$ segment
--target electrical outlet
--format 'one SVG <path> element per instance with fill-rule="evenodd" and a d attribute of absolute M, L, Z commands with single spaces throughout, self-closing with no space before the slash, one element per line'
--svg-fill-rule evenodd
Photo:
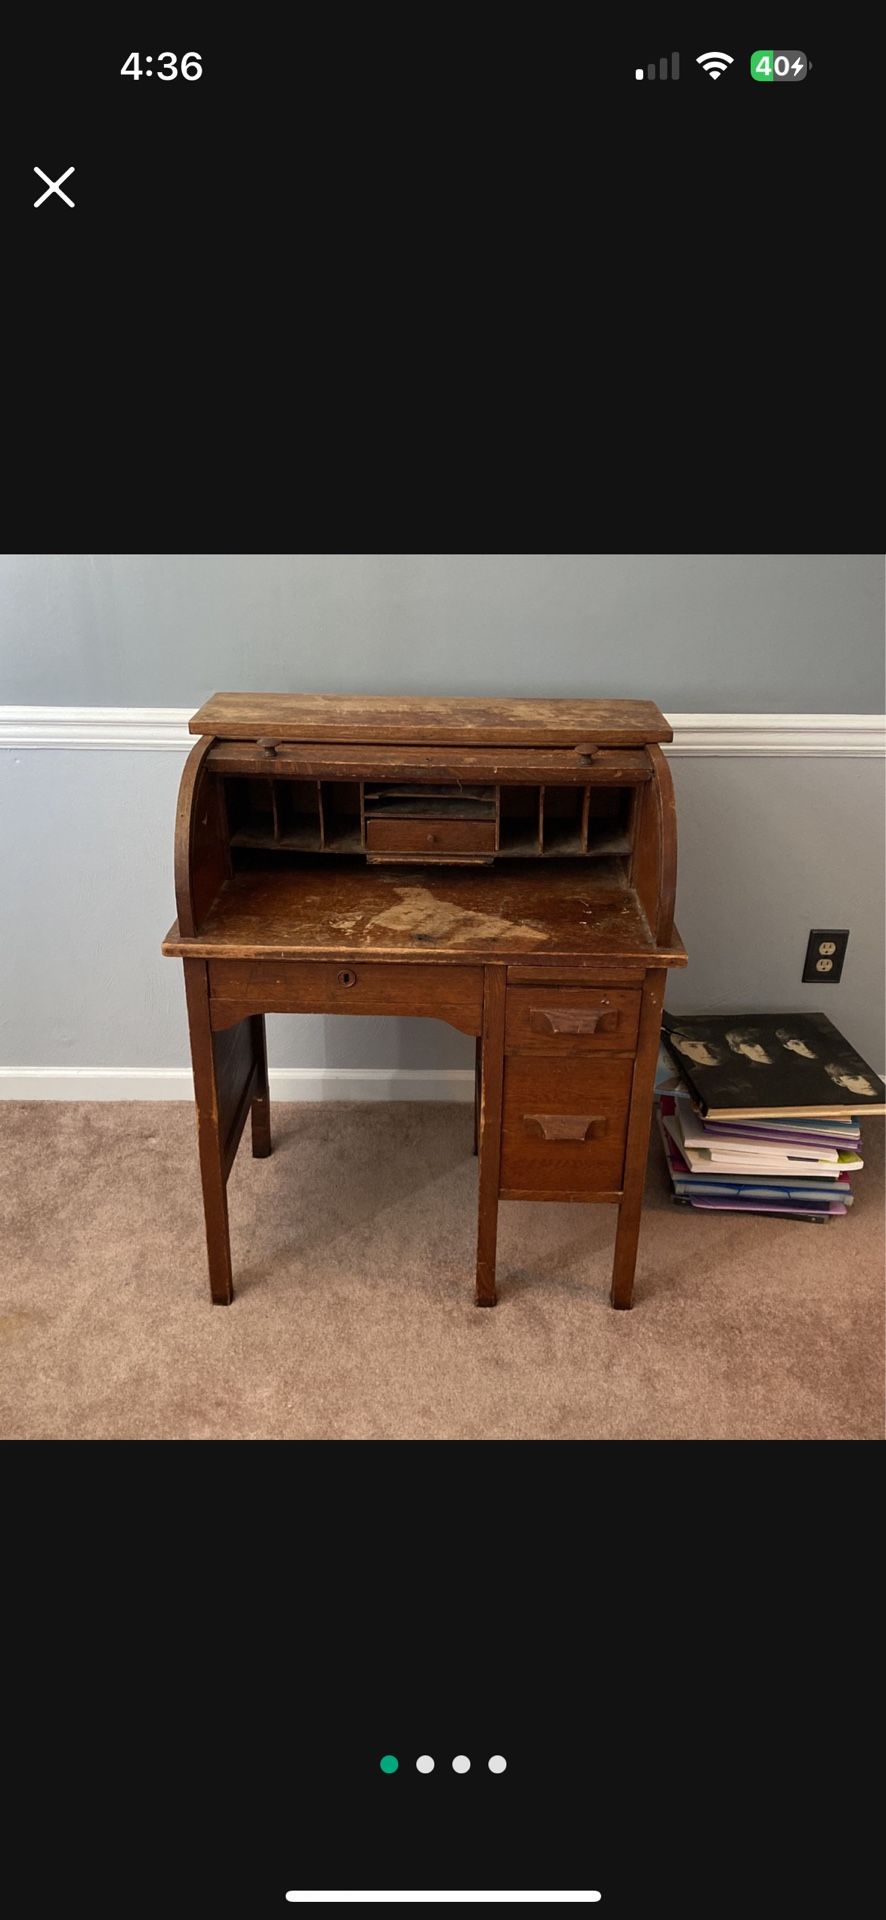
<path fill-rule="evenodd" d="M 804 982 L 836 982 L 840 981 L 850 930 L 831 930 L 813 929 L 810 933 L 802 976 Z"/>

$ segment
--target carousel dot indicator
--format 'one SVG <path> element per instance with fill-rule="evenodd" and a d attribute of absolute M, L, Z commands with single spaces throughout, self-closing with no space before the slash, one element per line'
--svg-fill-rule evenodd
<path fill-rule="evenodd" d="M 390 1755 L 384 1755 L 380 1762 L 380 1767 L 383 1773 L 392 1774 L 398 1770 L 399 1764 L 397 1757 Z"/>
<path fill-rule="evenodd" d="M 416 1768 L 422 1774 L 430 1774 L 434 1769 L 435 1763 L 433 1757 L 426 1755 L 421 1755 L 416 1762 Z"/>
<path fill-rule="evenodd" d="M 505 1758 L 500 1755 L 493 1755 L 488 1762 L 489 1771 L 495 1774 L 502 1774 L 506 1769 L 507 1763 Z"/>
<path fill-rule="evenodd" d="M 455 1772 L 459 1774 L 463 1774 L 470 1770 L 471 1761 L 466 1755 L 457 1755 L 452 1762 L 452 1767 Z"/>

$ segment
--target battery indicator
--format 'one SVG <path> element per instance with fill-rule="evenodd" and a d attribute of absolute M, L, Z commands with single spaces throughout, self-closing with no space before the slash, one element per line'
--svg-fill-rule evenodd
<path fill-rule="evenodd" d="M 805 79 L 810 66 L 805 53 L 795 50 L 758 50 L 751 55 L 750 70 L 753 79 L 763 82 L 795 82 Z"/>

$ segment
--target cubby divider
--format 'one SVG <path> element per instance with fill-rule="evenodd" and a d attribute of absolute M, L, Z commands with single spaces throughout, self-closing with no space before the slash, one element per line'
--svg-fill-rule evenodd
<path fill-rule="evenodd" d="M 279 842 L 280 846 L 307 851 L 319 851 L 321 844 L 321 829 L 317 783 L 313 781 L 281 780 L 274 783 L 277 789 L 277 810 L 279 825 Z"/>
<path fill-rule="evenodd" d="M 575 786 L 546 786 L 543 790 L 542 813 L 542 849 L 545 854 L 576 857 L 584 853 L 586 844 L 583 838 L 583 788 Z"/>

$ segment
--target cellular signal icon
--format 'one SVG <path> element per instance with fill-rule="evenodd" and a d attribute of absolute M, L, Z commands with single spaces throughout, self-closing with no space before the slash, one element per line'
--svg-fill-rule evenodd
<path fill-rule="evenodd" d="M 666 55 L 659 59 L 658 63 L 650 63 L 645 70 L 641 67 L 635 68 L 635 79 L 639 81 L 645 79 L 654 80 L 657 72 L 659 78 L 665 80 L 669 77 L 677 81 L 680 76 L 680 57 L 678 52 L 673 52 L 670 57 L 670 76 L 668 59 Z"/>
<path fill-rule="evenodd" d="M 715 80 L 719 78 L 721 73 L 725 72 L 729 65 L 733 64 L 733 57 L 721 52 L 709 52 L 697 57 L 697 63 Z"/>

